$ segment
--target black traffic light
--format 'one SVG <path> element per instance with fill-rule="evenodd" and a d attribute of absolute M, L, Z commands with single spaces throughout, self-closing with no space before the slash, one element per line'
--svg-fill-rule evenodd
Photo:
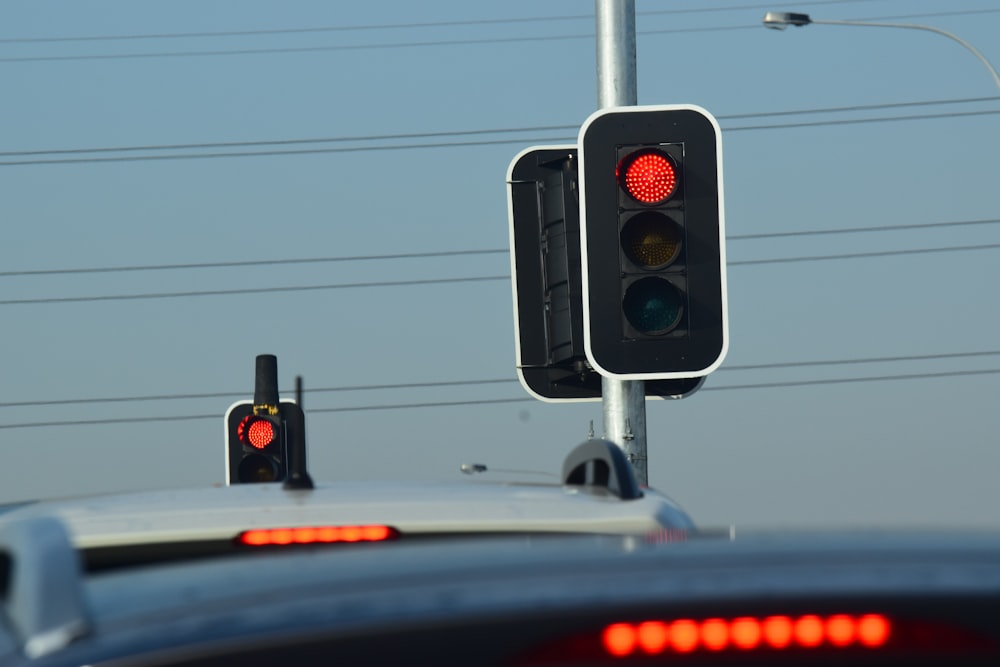
<path fill-rule="evenodd" d="M 724 357 L 728 346 L 720 128 L 714 118 L 700 107 L 672 106 L 611 108 L 594 113 L 582 126 L 579 138 L 580 200 L 585 354 L 590 364 L 601 374 L 622 379 L 661 379 L 701 377 L 716 369 Z"/>
<path fill-rule="evenodd" d="M 535 146 L 522 151 L 511 161 L 507 174 L 515 332 L 516 367 L 521 384 L 534 397 L 551 402 L 599 400 L 602 394 L 601 376 L 589 365 L 585 352 L 580 241 L 580 220 L 577 151 L 576 146 Z M 700 380 L 684 378 L 646 382 L 645 395 L 677 398 L 689 395 L 700 387 Z"/>
<path fill-rule="evenodd" d="M 304 416 L 300 407 L 293 401 L 278 401 L 277 370 L 277 359 L 272 355 L 259 355 L 256 359 L 256 370 L 254 400 L 237 402 L 230 407 L 225 416 L 227 451 L 227 484 L 271 482 L 285 481 L 289 474 L 289 455 L 292 445 L 304 439 Z M 299 455 L 304 458 L 304 447 Z"/>
<path fill-rule="evenodd" d="M 583 337 L 579 242 L 579 215 L 577 191 L 577 149 L 573 146 L 537 146 L 520 152 L 510 164 L 507 175 L 515 330 L 516 367 L 520 381 L 528 392 L 543 400 L 593 400 L 601 397 L 600 376 L 590 378 L 583 350 Z"/>
<path fill-rule="evenodd" d="M 251 400 L 234 404 L 226 414 L 228 449 L 228 484 L 283 481 L 287 474 L 287 440 L 280 406 L 256 405 Z"/>

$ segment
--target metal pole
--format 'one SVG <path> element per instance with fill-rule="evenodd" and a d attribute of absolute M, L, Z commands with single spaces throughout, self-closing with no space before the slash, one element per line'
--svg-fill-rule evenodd
<path fill-rule="evenodd" d="M 599 108 L 619 106 L 633 106 L 637 104 L 636 63 L 635 19 L 634 0 L 595 0 L 598 101 Z"/>
<path fill-rule="evenodd" d="M 619 106 L 633 106 L 637 104 L 635 14 L 634 0 L 595 0 L 598 102 L 599 108 Z M 624 381 L 602 377 L 602 401 L 605 437 L 622 448 L 633 467 L 638 481 L 643 485 L 648 484 L 645 400 L 644 381 Z"/>

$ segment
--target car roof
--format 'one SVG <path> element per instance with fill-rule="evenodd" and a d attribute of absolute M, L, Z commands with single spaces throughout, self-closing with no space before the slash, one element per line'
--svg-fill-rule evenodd
<path fill-rule="evenodd" d="M 233 542 L 242 532 L 259 529 L 382 526 L 404 536 L 461 533 L 557 532 L 639 534 L 661 530 L 692 531 L 695 524 L 675 502 L 654 490 L 640 488 L 622 451 L 611 442 L 591 439 L 572 449 L 564 461 L 560 484 L 503 483 L 473 480 L 442 482 L 372 482 L 350 481 L 304 485 L 271 483 L 241 484 L 194 489 L 153 491 L 21 504 L 0 511 L 0 526 L 35 518 L 56 518 L 64 525 L 76 550 L 96 550 L 147 546 L 215 543 L 218 547 Z M 147 550 L 143 560 L 159 559 L 155 549 Z"/>
<path fill-rule="evenodd" d="M 602 490 L 577 486 L 476 482 L 339 482 L 318 484 L 311 490 L 287 490 L 276 484 L 252 484 L 196 489 L 156 491 L 32 503 L 0 514 L 0 524 L 43 516 L 56 517 L 66 525 L 77 548 L 85 548 L 205 540 L 232 539 L 244 531 L 261 528 L 332 525 L 388 525 L 403 533 L 520 532 L 644 533 L 663 528 L 692 529 L 694 524 L 676 503 L 654 490 L 644 489 L 641 497 L 625 500 Z"/>

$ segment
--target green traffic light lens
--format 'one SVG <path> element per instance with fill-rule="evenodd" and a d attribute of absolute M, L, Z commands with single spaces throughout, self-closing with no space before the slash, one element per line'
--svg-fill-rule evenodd
<path fill-rule="evenodd" d="M 683 297 L 677 288 L 668 281 L 658 277 L 647 277 L 632 283 L 626 290 L 622 304 L 624 314 L 630 324 L 641 333 L 649 335 L 657 335 L 664 334 L 674 329 L 680 323 L 683 312 Z"/>
<path fill-rule="evenodd" d="M 633 217 L 626 222 L 621 231 L 621 245 L 628 259 L 640 267 L 649 270 L 663 268 L 676 260 L 680 253 L 682 242 L 682 233 L 678 224 L 662 213 L 654 212 L 645 212 Z"/>

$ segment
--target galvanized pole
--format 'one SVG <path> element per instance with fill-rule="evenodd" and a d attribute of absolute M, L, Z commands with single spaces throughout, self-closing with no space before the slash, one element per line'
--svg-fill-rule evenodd
<path fill-rule="evenodd" d="M 598 101 L 599 108 L 622 106 L 633 106 L 637 104 L 635 14 L 634 0 L 595 0 Z M 644 382 L 640 380 L 624 381 L 602 377 L 602 399 L 605 437 L 622 448 L 631 463 L 640 484 L 648 485 L 645 401 Z"/>
<path fill-rule="evenodd" d="M 595 0 L 598 101 L 599 108 L 619 106 L 633 106 L 637 103 L 635 24 L 634 0 Z"/>

